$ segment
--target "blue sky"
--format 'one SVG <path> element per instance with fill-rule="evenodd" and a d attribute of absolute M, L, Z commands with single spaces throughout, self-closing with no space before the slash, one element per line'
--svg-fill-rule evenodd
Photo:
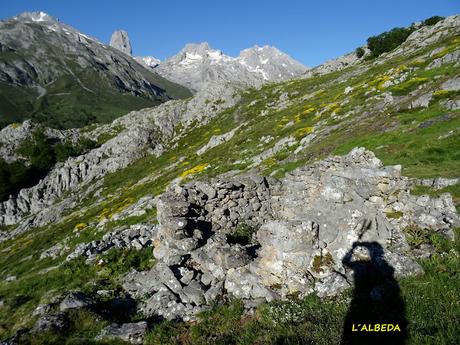
<path fill-rule="evenodd" d="M 151 55 L 164 59 L 177 53 L 186 43 L 207 41 L 214 48 L 221 50 L 228 55 L 235 56 L 243 49 L 256 45 L 274 45 L 308 66 L 313 66 L 348 52 L 363 44 L 369 36 L 377 34 L 397 26 L 405 26 L 434 15 L 441 15 L 445 16 L 460 13 L 460 0 L 388 0 L 380 1 L 362 0 L 282 1 L 236 0 L 228 1 L 208 0 L 184 1 L 168 0 L 164 1 L 146 0 L 117 1 L 99 0 L 60 1 L 56 0 L 1 0 L 0 5 L 0 18 L 4 19 L 26 11 L 42 10 L 58 18 L 62 21 L 104 42 L 108 42 L 112 31 L 123 28 L 128 31 L 135 55 Z"/>

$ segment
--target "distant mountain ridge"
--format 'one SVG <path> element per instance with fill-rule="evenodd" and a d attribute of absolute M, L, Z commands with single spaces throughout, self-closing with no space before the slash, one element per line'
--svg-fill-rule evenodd
<path fill-rule="evenodd" d="M 132 110 L 153 106 L 168 100 L 191 96 L 186 88 L 170 82 L 123 53 L 86 35 L 43 12 L 27 12 L 0 22 L 0 127 L 13 122 L 20 122 L 27 118 L 44 123 L 50 127 L 63 128 L 79 127 L 96 122 L 107 122 Z"/>
<path fill-rule="evenodd" d="M 267 45 L 262 47 L 256 46 L 243 50 L 238 57 L 231 57 L 218 50 L 212 49 L 207 42 L 197 44 L 188 44 L 176 55 L 158 64 L 154 69 L 159 74 L 168 79 L 197 91 L 206 87 L 209 83 L 218 82 L 240 82 L 255 86 L 268 82 L 275 82 L 290 79 L 301 75 L 307 71 L 307 67 L 276 48 Z"/>

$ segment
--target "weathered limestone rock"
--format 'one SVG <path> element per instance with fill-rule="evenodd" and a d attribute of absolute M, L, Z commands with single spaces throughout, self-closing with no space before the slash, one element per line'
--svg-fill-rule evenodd
<path fill-rule="evenodd" d="M 460 61 L 460 50 L 456 50 L 454 51 L 434 60 L 428 65 L 426 69 L 431 69 L 440 67 L 445 64 L 454 63 L 458 64 Z"/>
<path fill-rule="evenodd" d="M 201 155 L 204 153 L 208 150 L 228 141 L 232 138 L 239 129 L 241 125 L 224 134 L 220 135 L 215 135 L 211 137 L 208 143 L 197 151 L 197 155 Z"/>
<path fill-rule="evenodd" d="M 78 244 L 73 252 L 68 255 L 66 259 L 67 261 L 72 260 L 78 257 L 85 257 L 89 263 L 96 259 L 97 255 L 102 254 L 113 248 L 133 248 L 138 250 L 152 246 L 152 241 L 154 234 L 157 230 L 155 225 L 143 224 L 136 224 L 127 229 L 115 230 L 104 235 L 101 240 Z M 55 247 L 61 248 L 57 245 L 42 253 L 41 258 L 49 256 L 55 253 Z"/>
<path fill-rule="evenodd" d="M 31 331 L 33 333 L 38 333 L 46 331 L 63 332 L 69 325 L 69 321 L 67 316 L 63 312 L 58 312 L 58 313 L 42 315 L 37 321 Z"/>
<path fill-rule="evenodd" d="M 71 309 L 78 309 L 88 307 L 94 304 L 94 301 L 90 298 L 81 292 L 73 292 L 69 294 L 61 301 L 61 302 L 59 306 L 60 311 L 65 311 Z"/>
<path fill-rule="evenodd" d="M 432 98 L 432 93 L 430 92 L 428 93 L 426 93 L 420 96 L 413 101 L 411 102 L 410 107 L 412 109 L 423 107 L 421 108 L 427 108 Z"/>

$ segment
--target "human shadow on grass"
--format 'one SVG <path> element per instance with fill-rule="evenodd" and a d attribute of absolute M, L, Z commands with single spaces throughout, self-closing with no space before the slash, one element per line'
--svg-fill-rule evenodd
<path fill-rule="evenodd" d="M 374 345 L 383 344 L 400 345 L 405 344 L 407 337 L 407 322 L 405 314 L 405 304 L 400 294 L 400 288 L 394 276 L 394 269 L 384 258 L 384 251 L 381 245 L 376 242 L 364 242 L 358 241 L 353 244 L 352 248 L 344 257 L 342 262 L 346 268 L 353 270 L 354 288 L 352 299 L 344 323 L 341 344 L 346 345 L 359 344 Z"/>

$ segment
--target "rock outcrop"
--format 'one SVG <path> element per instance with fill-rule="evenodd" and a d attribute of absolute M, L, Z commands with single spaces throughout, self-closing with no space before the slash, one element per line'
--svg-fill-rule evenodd
<path fill-rule="evenodd" d="M 127 55 L 131 56 L 132 54 L 132 47 L 130 42 L 129 37 L 127 32 L 123 30 L 119 30 L 114 32 L 113 31 L 110 42 L 110 46 L 117 49 Z"/>
<path fill-rule="evenodd" d="M 127 293 L 141 301 L 139 309 L 145 316 L 159 315 L 169 319 L 181 318 L 187 320 L 219 299 L 241 298 L 249 307 L 265 301 L 305 296 L 315 291 L 320 297 L 333 295 L 351 286 L 354 274 L 349 268 L 349 261 L 357 256 L 388 263 L 393 269 L 396 277 L 423 273 L 422 268 L 407 254 L 411 251 L 404 234 L 405 229 L 418 227 L 442 234 L 448 238 L 453 236 L 452 228 L 459 220 L 449 194 L 444 194 L 437 198 L 411 196 L 410 191 L 411 181 L 401 175 L 401 166 L 383 166 L 373 153 L 357 147 L 346 156 L 329 158 L 293 171 L 282 180 L 252 174 L 240 176 L 227 180 L 217 179 L 210 182 L 191 182 L 182 186 L 174 185 L 157 200 L 159 228 L 154 235 L 154 255 L 158 262 L 151 271 L 143 272 L 132 271 L 124 279 L 123 287 Z"/>

